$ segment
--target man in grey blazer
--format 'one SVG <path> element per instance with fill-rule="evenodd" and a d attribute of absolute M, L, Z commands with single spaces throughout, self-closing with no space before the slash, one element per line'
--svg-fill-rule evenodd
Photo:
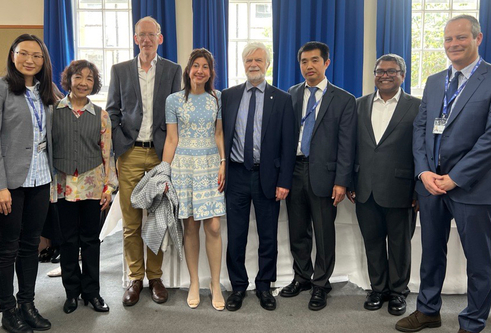
<path fill-rule="evenodd" d="M 368 310 L 377 310 L 381 308 L 384 301 L 389 300 L 388 312 L 393 315 L 402 315 L 406 309 L 405 297 L 410 292 L 407 288 L 410 276 L 411 250 L 411 241 L 415 225 L 415 214 L 412 208 L 414 188 L 412 142 L 413 121 L 419 110 L 420 100 L 405 93 L 401 88 L 406 72 L 406 66 L 403 58 L 394 54 L 386 54 L 377 59 L 374 70 L 374 81 L 377 91 L 359 98 L 357 102 L 358 123 L 354 181 L 354 190 L 347 193 L 348 199 L 354 203 L 356 198 L 356 213 L 365 245 L 371 289 L 363 306 Z"/>
<path fill-rule="evenodd" d="M 111 117 L 113 142 L 117 162 L 119 181 L 120 201 L 123 217 L 124 255 L 129 268 L 130 283 L 123 297 L 123 304 L 129 306 L 136 304 L 143 286 L 142 281 L 146 274 L 153 300 L 160 304 L 167 300 L 168 294 L 160 279 L 162 274 L 161 268 L 163 256 L 162 250 L 156 255 L 151 251 L 147 251 L 147 262 L 144 264 L 144 246 L 141 235 L 142 210 L 132 208 L 130 200 L 132 191 L 143 175 L 161 162 L 166 133 L 165 114 L 165 101 L 168 95 L 181 89 L 181 77 L 182 71 L 180 66 L 157 55 L 157 48 L 163 41 L 160 25 L 152 17 L 145 17 L 136 22 L 134 40 L 140 49 L 139 55 L 132 60 L 114 65 L 111 71 L 111 78 L 106 109 Z"/>

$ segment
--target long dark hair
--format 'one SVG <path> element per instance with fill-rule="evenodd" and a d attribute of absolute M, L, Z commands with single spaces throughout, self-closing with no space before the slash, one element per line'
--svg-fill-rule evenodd
<path fill-rule="evenodd" d="M 215 93 L 214 88 L 214 81 L 215 75 L 214 64 L 214 60 L 213 56 L 210 51 L 204 48 L 194 49 L 190 55 L 188 62 L 183 74 L 185 97 L 186 103 L 191 89 L 191 80 L 189 76 L 190 70 L 196 59 L 203 57 L 207 61 L 210 72 L 210 76 L 209 80 L 205 84 L 205 91 L 213 96 L 216 100 L 218 106 L 218 99 Z"/>
<path fill-rule="evenodd" d="M 39 45 L 42 51 L 43 59 L 43 65 L 40 71 L 35 76 L 40 83 L 39 90 L 41 99 L 45 105 L 52 105 L 55 101 L 55 97 L 52 85 L 52 67 L 49 53 L 45 44 L 37 36 L 29 34 L 23 34 L 15 39 L 10 48 L 7 60 L 7 74 L 4 78 L 8 84 L 10 91 L 17 95 L 25 93 L 26 88 L 25 83 L 25 79 L 22 73 L 17 70 L 12 59 L 15 50 L 20 43 L 26 41 L 34 41 Z"/>

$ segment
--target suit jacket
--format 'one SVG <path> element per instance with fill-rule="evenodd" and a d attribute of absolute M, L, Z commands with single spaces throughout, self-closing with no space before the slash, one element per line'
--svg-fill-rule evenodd
<path fill-rule="evenodd" d="M 33 135 L 32 118 L 30 110 L 24 95 L 25 94 L 17 95 L 9 91 L 7 82 L 2 78 L 0 78 L 0 179 L 0 189 L 15 189 L 22 186 L 26 179 L 29 170 L 33 152 L 33 144 L 34 140 Z M 46 128 L 48 160 L 50 167 L 50 171 L 52 171 L 52 140 L 51 136 L 52 116 L 52 106 L 44 106 L 46 121 Z"/>
<path fill-rule="evenodd" d="M 266 83 L 264 101 L 262 127 L 261 131 L 260 176 L 261 186 L 265 196 L 270 199 L 275 197 L 277 187 L 291 189 L 292 178 L 295 159 L 294 124 L 291 97 L 283 91 Z M 230 88 L 224 90 L 221 95 L 222 107 L 222 118 L 224 134 L 225 155 L 227 160 L 226 175 L 228 178 L 228 168 L 233 141 L 236 119 L 245 86 L 246 83 Z M 228 180 L 226 177 L 225 188 L 227 188 Z"/>
<path fill-rule="evenodd" d="M 357 201 L 363 203 L 367 201 L 372 193 L 376 203 L 383 207 L 390 208 L 411 208 L 414 190 L 414 169 L 412 147 L 413 122 L 418 112 L 421 100 L 402 91 L 399 100 L 386 130 L 378 143 L 376 143 L 371 120 L 373 103 L 376 93 L 369 94 L 357 99 L 358 126 L 355 165 L 355 188 Z"/>
<path fill-rule="evenodd" d="M 322 197 L 331 197 L 333 186 L 336 185 L 348 187 L 351 181 L 354 163 L 356 136 L 356 125 L 357 119 L 355 99 L 353 95 L 338 87 L 328 82 L 326 92 L 321 103 L 320 109 L 317 115 L 311 139 L 309 161 L 309 170 L 312 189 L 315 195 Z M 301 82 L 288 90 L 292 97 L 295 116 L 295 145 L 298 145 L 300 133 L 305 82 Z"/>
<path fill-rule="evenodd" d="M 109 87 L 106 109 L 109 114 L 111 119 L 112 129 L 113 145 L 116 159 L 126 151 L 132 147 L 138 136 L 142 121 L 143 115 L 143 110 L 138 71 L 138 56 L 133 59 L 125 62 L 114 65 L 111 70 L 111 81 Z M 180 66 L 168 60 L 158 56 L 157 61 L 155 78 L 153 106 L 153 140 L 157 154 L 161 159 L 166 135 L 165 110 L 165 102 L 168 95 L 177 91 L 181 90 L 181 83 L 182 71 Z"/>
<path fill-rule="evenodd" d="M 489 192 L 491 188 L 491 65 L 483 61 L 472 76 L 456 101 L 441 138 L 440 155 L 440 164 L 441 174 L 447 174 L 458 186 L 447 193 L 450 199 L 460 203 L 490 205 L 491 199 Z M 425 171 L 435 172 L 434 149 L 435 136 L 432 132 L 435 118 L 439 118 L 442 109 L 444 93 L 446 70 L 429 77 L 427 81 L 419 113 L 414 122 L 413 149 L 416 176 Z M 417 193 L 425 196 L 430 195 L 418 179 L 416 186 Z"/>

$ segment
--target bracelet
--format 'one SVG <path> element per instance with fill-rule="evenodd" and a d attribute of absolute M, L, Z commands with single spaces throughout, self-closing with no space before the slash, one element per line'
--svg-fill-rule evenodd
<path fill-rule="evenodd" d="M 227 160 L 224 158 L 220 160 L 220 164 L 221 163 L 225 161 Z"/>

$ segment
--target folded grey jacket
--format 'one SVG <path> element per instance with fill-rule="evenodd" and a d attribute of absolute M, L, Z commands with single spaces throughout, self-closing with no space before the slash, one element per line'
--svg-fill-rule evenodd
<path fill-rule="evenodd" d="M 171 168 L 167 162 L 161 162 L 144 176 L 136 186 L 131 195 L 131 203 L 134 208 L 146 209 L 148 213 L 147 220 L 142 229 L 142 238 L 151 251 L 157 254 L 162 244 L 166 231 L 168 231 L 171 239 L 178 251 L 180 260 L 182 260 L 182 245 L 183 235 L 182 226 L 178 218 L 178 199 L 176 191 L 170 180 Z M 168 192 L 164 193 L 167 184 Z"/>

